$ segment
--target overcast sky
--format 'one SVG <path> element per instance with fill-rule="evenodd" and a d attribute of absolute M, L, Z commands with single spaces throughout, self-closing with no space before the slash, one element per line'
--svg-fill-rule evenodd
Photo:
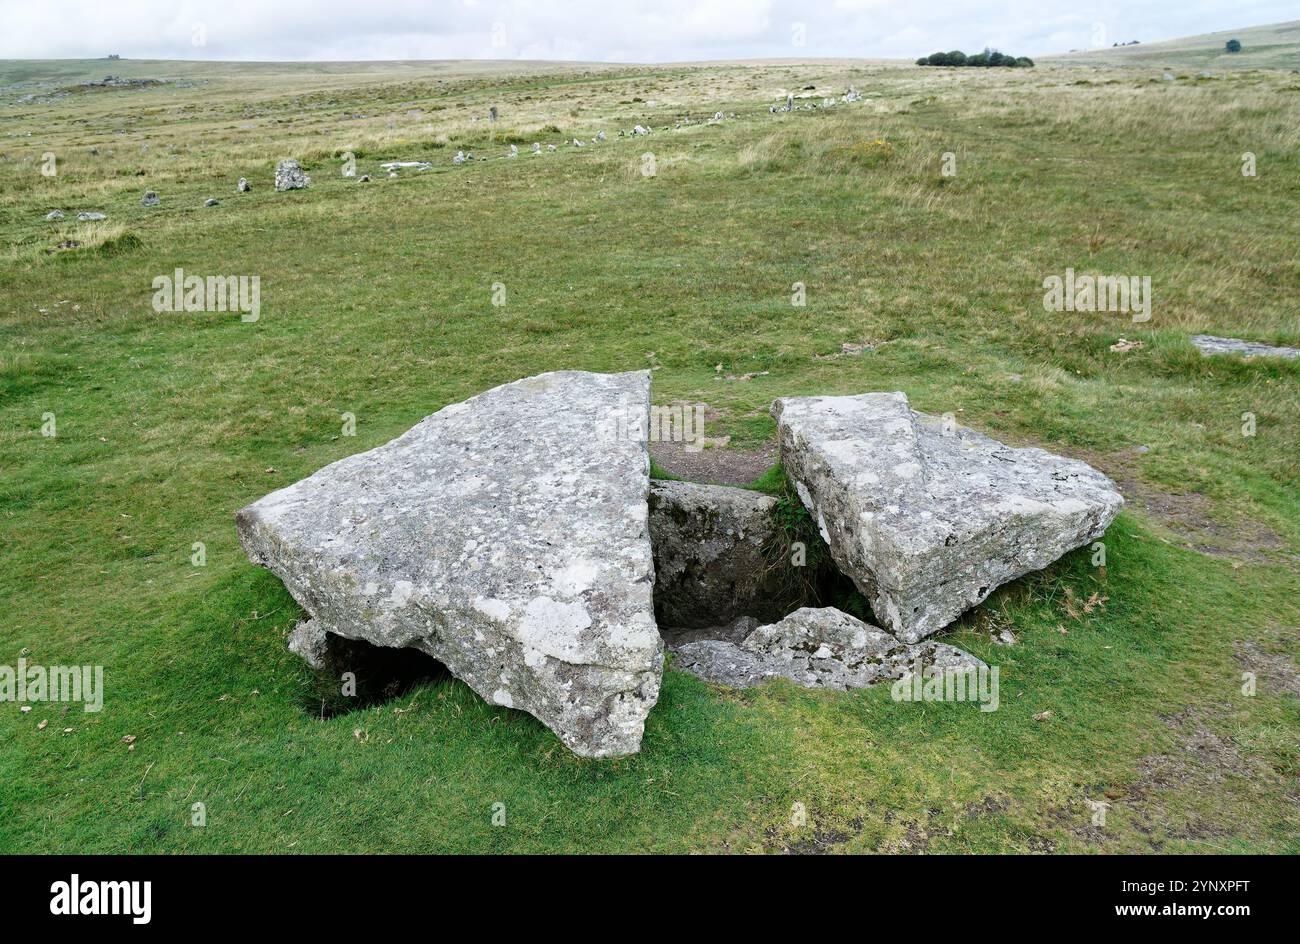
<path fill-rule="evenodd" d="M 1295 19 L 1300 13 L 1298 2 L 1235 0 L 1099 0 L 734 0 L 274 0 L 0 0 L 0 58 L 89 58 L 115 53 L 132 58 L 251 60 L 453 59 L 568 59 L 625 62 L 768 57 L 915 57 L 942 49 L 995 47 L 1017 55 L 1035 55 L 1138 39 L 1149 41 Z"/>

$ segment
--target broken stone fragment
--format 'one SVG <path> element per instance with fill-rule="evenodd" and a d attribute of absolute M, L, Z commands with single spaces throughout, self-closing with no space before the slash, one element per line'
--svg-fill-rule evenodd
<path fill-rule="evenodd" d="M 950 645 L 931 641 L 908 645 L 882 630 L 835 608 L 801 608 L 777 623 L 756 627 L 738 642 L 721 639 L 692 641 L 673 645 L 674 667 L 727 687 L 750 688 L 774 678 L 783 678 L 803 687 L 845 689 L 866 687 L 933 666 L 956 669 L 973 669 L 984 665 L 980 660 Z"/>
<path fill-rule="evenodd" d="M 651 482 L 649 498 L 649 518 L 656 573 L 655 600 L 656 617 L 662 627 L 699 627 L 726 623 L 742 615 L 773 619 L 781 613 L 781 582 L 765 562 L 764 551 L 778 530 L 773 515 L 776 499 L 746 489 L 672 481 Z"/>
<path fill-rule="evenodd" d="M 275 170 L 274 187 L 277 192 L 306 188 L 310 183 L 310 178 L 305 172 L 297 160 L 287 159 L 278 162 Z"/>
<path fill-rule="evenodd" d="M 307 619 L 297 623 L 288 638 L 287 645 L 289 650 L 300 657 L 313 669 L 320 670 L 326 668 L 331 649 L 331 635 L 320 628 L 314 619 Z"/>
<path fill-rule="evenodd" d="M 310 660 L 319 656 L 326 634 L 392 647 L 412 647 L 433 656 L 489 702 L 527 711 L 549 726 L 572 751 L 585 756 L 620 756 L 639 750 L 646 716 L 658 698 L 663 652 L 653 613 L 654 574 L 647 513 L 649 458 L 644 440 L 615 433 L 619 427 L 648 428 L 649 372 L 606 375 L 564 370 L 506 384 L 435 413 L 384 446 L 346 458 L 239 511 L 238 533 L 249 558 L 276 573 L 313 620 L 295 632 L 290 646 Z M 637 425 L 615 422 L 628 409 L 643 412 Z"/>
<path fill-rule="evenodd" d="M 750 616 L 741 616 L 727 624 L 691 628 L 659 626 L 667 648 L 674 651 L 686 644 L 703 641 L 722 641 L 738 644 L 760 625 L 760 620 Z"/>
<path fill-rule="evenodd" d="M 783 466 L 830 548 L 835 562 L 869 600 L 877 620 L 906 642 L 915 642 L 941 629 L 1006 582 L 1046 566 L 1069 551 L 1100 537 L 1123 505 L 1123 499 L 1109 478 L 1082 462 L 1034 448 L 1014 449 L 950 421 L 912 412 L 903 393 L 871 393 L 858 396 L 782 398 L 774 402 Z"/>

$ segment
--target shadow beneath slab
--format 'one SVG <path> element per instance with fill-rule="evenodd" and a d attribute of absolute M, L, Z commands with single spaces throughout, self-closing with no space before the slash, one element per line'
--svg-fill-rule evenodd
<path fill-rule="evenodd" d="M 302 705 L 305 711 L 323 720 L 399 699 L 412 689 L 432 681 L 448 680 L 453 676 L 444 665 L 425 653 L 415 649 L 383 647 L 363 641 L 331 636 L 323 668 L 307 670 L 313 675 L 313 682 L 303 694 Z"/>

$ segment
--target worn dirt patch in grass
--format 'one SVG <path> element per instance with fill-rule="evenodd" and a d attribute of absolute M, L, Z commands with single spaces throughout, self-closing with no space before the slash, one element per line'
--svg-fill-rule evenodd
<path fill-rule="evenodd" d="M 820 825 L 820 817 L 809 811 L 809 824 L 795 830 L 770 825 L 763 833 L 763 849 L 768 852 L 790 855 L 812 855 L 831 854 L 843 851 L 922 855 L 928 853 L 935 839 L 951 838 L 959 832 L 963 822 L 985 817 L 1002 815 L 1012 808 L 1011 800 L 1004 796 L 989 794 L 977 802 L 966 803 L 954 817 L 944 815 L 938 807 L 927 808 L 923 819 L 900 815 L 896 810 L 885 810 L 882 819 L 887 836 L 871 849 L 863 849 L 853 844 L 867 828 L 867 822 L 861 815 L 839 825 Z M 1053 853 L 1057 846 L 1052 840 L 1041 836 L 1029 836 L 1025 851 L 1032 853 Z"/>
<path fill-rule="evenodd" d="M 1136 479 L 1120 478 L 1117 483 L 1128 501 L 1141 512 L 1153 518 L 1176 536 L 1187 546 L 1204 554 L 1249 562 L 1271 562 L 1285 551 L 1286 543 L 1282 537 L 1266 525 L 1242 515 L 1235 515 L 1230 523 L 1211 516 L 1211 502 L 1200 493 L 1169 493 Z"/>
<path fill-rule="evenodd" d="M 834 852 L 861 831 L 864 822 L 859 818 L 852 821 L 849 826 L 854 832 L 833 828 L 824 830 L 816 828 L 809 828 L 805 835 L 796 839 L 783 841 L 775 828 L 769 828 L 766 833 L 768 841 L 767 849 L 789 855 L 821 855 Z"/>
<path fill-rule="evenodd" d="M 1137 798 L 1149 796 L 1161 789 L 1193 782 L 1208 785 L 1221 782 L 1228 776 L 1246 776 L 1255 772 L 1259 764 L 1243 754 L 1233 740 L 1212 730 L 1207 724 L 1204 710 L 1190 706 L 1178 712 L 1161 716 L 1162 722 L 1178 732 L 1175 748 L 1168 753 L 1148 755 L 1139 764 L 1140 779 L 1129 790 L 1130 796 Z"/>
<path fill-rule="evenodd" d="M 653 443 L 650 450 L 655 462 L 664 469 L 688 481 L 715 484 L 741 485 L 752 483 L 766 472 L 778 461 L 778 451 L 774 443 L 755 449 L 745 449 L 722 446 L 714 446 L 694 451 L 689 450 L 681 443 Z"/>
<path fill-rule="evenodd" d="M 1162 794 L 1168 791 L 1190 791 L 1201 794 L 1212 790 L 1230 777 L 1249 777 L 1263 772 L 1263 764 L 1243 753 L 1235 742 L 1211 729 L 1200 709 L 1189 707 L 1177 713 L 1162 716 L 1161 720 L 1179 732 L 1172 751 L 1145 756 L 1138 764 L 1139 778 L 1127 793 L 1133 805 L 1133 822 L 1138 830 L 1149 834 L 1163 817 Z M 1193 819 L 1170 831 L 1171 838 L 1196 840 L 1228 835 L 1228 831 L 1205 819 Z M 1152 847 L 1158 850 L 1162 843 L 1155 839 Z"/>
<path fill-rule="evenodd" d="M 729 446 L 730 436 L 710 437 L 707 433 L 708 428 L 727 415 L 727 410 L 694 401 L 674 401 L 667 406 L 687 410 L 702 407 L 702 429 L 694 430 L 700 437 L 694 442 L 654 441 L 650 443 L 651 456 L 660 468 L 687 481 L 711 484 L 741 485 L 750 484 L 767 472 L 778 461 L 778 449 L 774 441 L 752 448 L 733 448 Z"/>
<path fill-rule="evenodd" d="M 1211 500 L 1198 492 L 1169 493 L 1142 479 L 1135 463 L 1137 451 L 1105 454 L 1072 449 L 1061 451 L 1070 456 L 1085 461 L 1104 472 L 1114 480 L 1129 507 L 1150 519 L 1179 544 L 1207 555 L 1248 563 L 1273 563 L 1288 556 L 1286 540 L 1270 527 L 1245 515 L 1217 512 Z"/>
<path fill-rule="evenodd" d="M 1269 693 L 1287 692 L 1300 698 L 1300 670 L 1285 652 L 1272 651 L 1256 640 L 1244 639 L 1234 643 L 1234 649 L 1237 660 L 1246 670 L 1254 673 L 1263 684 L 1260 688 Z M 1300 651 L 1300 634 L 1292 630 L 1282 631 L 1279 641 L 1290 651 Z"/>
<path fill-rule="evenodd" d="M 1168 750 L 1147 755 L 1138 761 L 1136 781 L 1126 786 L 1096 787 L 1096 803 L 1105 804 L 1109 816 L 1122 817 L 1136 832 L 1145 837 L 1152 852 L 1160 852 L 1168 840 L 1201 842 L 1233 836 L 1233 829 L 1219 823 L 1204 813 L 1175 813 L 1169 807 L 1169 801 L 1178 795 L 1214 796 L 1230 778 L 1272 779 L 1276 776 L 1263 759 L 1245 752 L 1233 738 L 1220 733 L 1208 724 L 1209 710 L 1228 712 L 1233 706 L 1225 704 L 1205 707 L 1189 706 L 1179 711 L 1159 716 L 1161 721 L 1176 732 L 1174 744 Z M 1110 826 L 1094 824 L 1091 817 L 1094 810 L 1081 800 L 1055 812 L 1058 822 L 1068 823 L 1071 834 L 1091 845 L 1106 847 L 1115 845 L 1122 838 Z"/>

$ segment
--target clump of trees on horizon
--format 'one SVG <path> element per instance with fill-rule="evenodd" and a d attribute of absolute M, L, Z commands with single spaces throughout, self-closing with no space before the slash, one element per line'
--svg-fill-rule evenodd
<path fill-rule="evenodd" d="M 937 52 L 927 57 L 922 57 L 915 61 L 917 65 L 927 66 L 988 67 L 1033 67 L 1034 63 L 1031 58 L 1010 56 L 993 49 L 986 48 L 983 52 L 968 56 L 963 51 Z"/>

